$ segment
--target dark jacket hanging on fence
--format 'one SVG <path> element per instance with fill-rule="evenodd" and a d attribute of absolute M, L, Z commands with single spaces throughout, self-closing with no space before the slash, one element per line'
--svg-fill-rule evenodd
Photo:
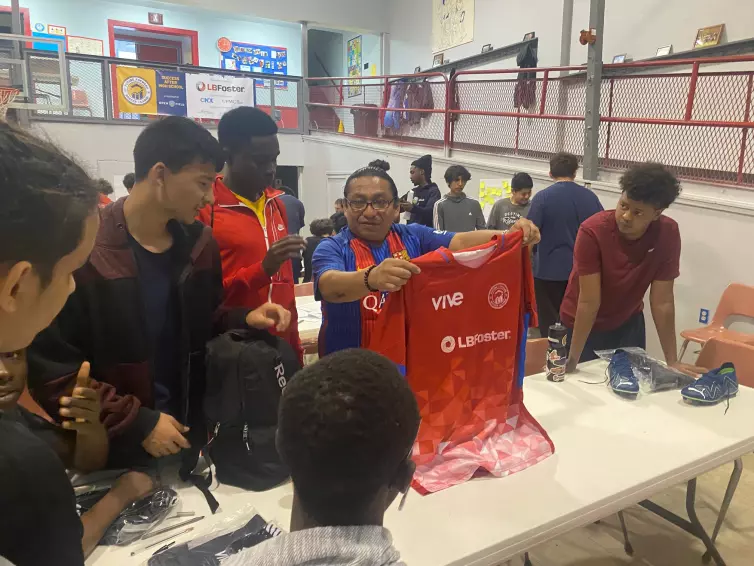
<path fill-rule="evenodd" d="M 413 83 L 408 86 L 406 97 L 406 108 L 411 109 L 426 110 L 430 110 L 434 109 L 434 102 L 431 84 L 425 81 L 420 83 Z M 408 112 L 407 122 L 411 125 L 418 125 L 422 118 L 428 118 L 432 114 L 421 112 Z"/>
<path fill-rule="evenodd" d="M 514 107 L 518 109 L 522 108 L 531 109 L 536 105 L 536 99 L 537 81 L 536 72 L 520 72 L 518 78 L 514 92 Z M 538 49 L 533 42 L 529 42 L 523 46 L 517 57 L 517 65 L 521 68 L 533 68 L 537 67 L 538 61 Z"/>

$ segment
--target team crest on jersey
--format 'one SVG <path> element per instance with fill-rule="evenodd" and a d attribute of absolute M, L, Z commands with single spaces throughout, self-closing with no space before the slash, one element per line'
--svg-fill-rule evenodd
<path fill-rule="evenodd" d="M 407 261 L 411 260 L 406 250 L 404 249 L 393 253 L 393 258 Z"/>
<path fill-rule="evenodd" d="M 503 283 L 498 283 L 492 286 L 488 294 L 488 301 L 490 306 L 494 309 L 502 309 L 507 303 L 509 299 L 509 291 L 507 285 Z"/>

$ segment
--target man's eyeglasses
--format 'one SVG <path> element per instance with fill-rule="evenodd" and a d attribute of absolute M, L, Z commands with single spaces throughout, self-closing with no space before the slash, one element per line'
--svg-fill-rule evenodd
<path fill-rule="evenodd" d="M 376 199 L 371 201 L 359 199 L 353 200 L 345 199 L 346 203 L 353 211 L 358 212 L 365 211 L 368 206 L 371 205 L 375 211 L 383 211 L 389 208 L 395 201 L 395 199 Z"/>

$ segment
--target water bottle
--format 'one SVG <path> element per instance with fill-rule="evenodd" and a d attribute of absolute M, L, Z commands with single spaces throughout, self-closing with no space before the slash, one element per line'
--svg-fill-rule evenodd
<path fill-rule="evenodd" d="M 567 349 L 567 328 L 558 322 L 549 327 L 548 338 L 548 346 L 546 364 L 546 375 L 548 380 L 554 382 L 562 382 L 565 378 L 566 366 L 568 354 Z"/>

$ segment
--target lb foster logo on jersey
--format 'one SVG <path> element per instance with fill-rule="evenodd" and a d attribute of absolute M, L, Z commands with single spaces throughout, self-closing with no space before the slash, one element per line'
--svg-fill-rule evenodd
<path fill-rule="evenodd" d="M 507 285 L 503 283 L 497 283 L 490 288 L 488 295 L 488 301 L 490 306 L 494 309 L 502 309 L 508 303 L 510 295 Z"/>
<path fill-rule="evenodd" d="M 459 349 L 466 348 L 470 348 L 482 343 L 494 342 L 508 340 L 512 339 L 512 332 L 509 330 L 502 330 L 467 336 L 457 336 L 459 337 L 447 336 L 442 339 L 440 344 L 441 350 L 445 353 L 451 353 L 458 347 Z"/>

